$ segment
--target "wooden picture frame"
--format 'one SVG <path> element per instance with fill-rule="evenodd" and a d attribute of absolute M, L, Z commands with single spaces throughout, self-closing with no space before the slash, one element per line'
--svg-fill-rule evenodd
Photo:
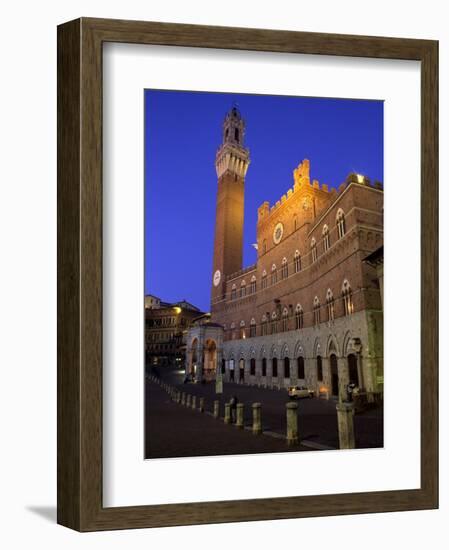
<path fill-rule="evenodd" d="M 438 154 L 438 42 L 425 40 L 372 37 L 129 21 L 83 18 L 60 25 L 58 29 L 58 512 L 58 523 L 80 531 L 152 527 L 411 510 L 431 509 L 438 506 Z M 114 42 L 325 55 L 414 60 L 421 61 L 421 258 L 421 488 L 417 489 L 228 501 L 105 508 L 102 502 L 102 46 L 104 42 Z"/>

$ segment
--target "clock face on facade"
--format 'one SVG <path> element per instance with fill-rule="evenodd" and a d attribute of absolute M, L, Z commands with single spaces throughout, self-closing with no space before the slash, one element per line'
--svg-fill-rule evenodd
<path fill-rule="evenodd" d="M 221 279 L 221 274 L 219 270 L 217 270 L 214 274 L 213 279 L 213 283 L 216 288 L 219 284 Z"/>
<path fill-rule="evenodd" d="M 277 244 L 281 241 L 283 234 L 283 229 L 284 231 L 283 224 L 279 222 L 275 227 L 273 233 L 273 240 L 275 244 Z"/>

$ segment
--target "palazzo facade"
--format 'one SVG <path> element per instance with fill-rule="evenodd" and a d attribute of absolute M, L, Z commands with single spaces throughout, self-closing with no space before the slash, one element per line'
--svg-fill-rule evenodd
<path fill-rule="evenodd" d="M 364 261 L 374 253 L 383 255 L 383 188 L 380 182 L 372 183 L 367 176 L 351 173 L 337 190 L 310 178 L 310 160 L 304 159 L 293 172 L 292 186 L 275 204 L 263 203 L 258 209 L 257 232 L 257 262 L 253 265 L 242 267 L 245 176 L 250 163 L 249 152 L 244 145 L 245 124 L 238 109 L 234 106 L 226 116 L 223 126 L 223 141 L 215 156 L 218 184 L 211 303 L 211 322 L 216 333 L 217 325 L 222 327 L 222 336 L 217 343 L 216 372 L 229 381 L 278 387 L 300 384 L 313 389 L 315 394 L 342 398 L 349 382 L 354 382 L 372 401 L 383 395 L 383 311 L 378 271 L 371 261 Z M 203 324 L 203 341 L 207 340 L 207 324 Z M 196 340 L 188 337 L 188 350 Z M 201 377 L 201 364 L 196 366 L 197 375 Z M 190 360 L 187 369 L 194 369 Z"/>

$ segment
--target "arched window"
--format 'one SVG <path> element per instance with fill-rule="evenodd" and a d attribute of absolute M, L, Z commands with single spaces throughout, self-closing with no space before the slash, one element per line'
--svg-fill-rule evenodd
<path fill-rule="evenodd" d="M 316 242 L 315 238 L 312 238 L 311 244 L 312 262 L 312 263 L 316 261 L 318 257 Z"/>
<path fill-rule="evenodd" d="M 246 293 L 246 281 L 244 280 L 242 280 L 240 288 L 240 296 L 241 298 L 245 297 Z"/>
<path fill-rule="evenodd" d="M 266 315 L 263 315 L 262 318 L 262 335 L 264 336 L 268 334 L 268 320 Z"/>
<path fill-rule="evenodd" d="M 354 309 L 352 297 L 352 291 L 349 282 L 345 279 L 342 286 L 342 295 L 344 307 L 344 314 L 346 315 L 350 315 L 353 313 Z"/>
<path fill-rule="evenodd" d="M 293 230 L 296 231 L 298 226 L 297 220 L 297 216 L 295 214 L 294 217 Z"/>
<path fill-rule="evenodd" d="M 253 376 L 255 375 L 256 366 L 256 362 L 254 357 L 253 356 L 250 360 L 250 375 Z"/>
<path fill-rule="evenodd" d="M 346 230 L 345 225 L 345 217 L 344 213 L 342 209 L 337 210 L 336 222 L 338 233 L 338 238 L 342 238 L 345 234 Z"/>
<path fill-rule="evenodd" d="M 322 380 L 323 382 L 323 375 L 322 360 L 321 356 L 317 356 L 317 380 L 321 382 Z"/>
<path fill-rule="evenodd" d="M 326 296 L 326 300 L 328 316 L 328 321 L 330 322 L 334 320 L 334 299 L 333 294 L 330 288 L 327 291 Z"/>
<path fill-rule="evenodd" d="M 277 283 L 277 269 L 275 264 L 273 264 L 271 270 L 271 283 L 272 285 L 276 283 Z"/>
<path fill-rule="evenodd" d="M 284 332 L 288 331 L 288 309 L 286 308 L 284 308 L 282 315 L 282 331 Z"/>
<path fill-rule="evenodd" d="M 294 272 L 297 273 L 300 271 L 301 271 L 301 258 L 300 254 L 298 250 L 296 250 L 294 256 Z"/>
<path fill-rule="evenodd" d="M 250 322 L 250 337 L 255 337 L 256 335 L 256 322 L 254 318 L 252 318 Z"/>
<path fill-rule="evenodd" d="M 287 357 L 285 357 L 284 360 L 284 378 L 290 378 L 290 359 Z"/>
<path fill-rule="evenodd" d="M 231 290 L 231 300 L 235 300 L 237 296 L 237 288 L 235 284 L 233 284 Z"/>
<path fill-rule="evenodd" d="M 272 360 L 272 375 L 273 377 L 277 377 L 278 375 L 278 362 L 276 357 L 273 357 Z"/>
<path fill-rule="evenodd" d="M 251 294 L 257 293 L 256 292 L 256 277 L 257 276 L 253 275 L 250 282 L 250 290 Z"/>
<path fill-rule="evenodd" d="M 262 377 L 266 377 L 267 373 L 267 360 L 264 356 L 262 359 Z"/>
<path fill-rule="evenodd" d="M 276 312 L 273 312 L 271 316 L 271 334 L 275 334 L 277 331 L 277 316 Z"/>
<path fill-rule="evenodd" d="M 305 379 L 305 375 L 304 358 L 301 356 L 297 358 L 297 362 L 298 378 L 302 380 Z"/>
<path fill-rule="evenodd" d="M 301 305 L 299 304 L 298 303 L 295 309 L 295 329 L 299 330 L 303 328 L 303 310 Z"/>
<path fill-rule="evenodd" d="M 321 321 L 320 318 L 320 304 L 319 300 L 317 296 L 315 296 L 313 304 L 314 318 L 314 323 L 315 325 L 319 325 Z"/>
<path fill-rule="evenodd" d="M 243 320 L 241 320 L 240 325 L 240 338 L 245 339 L 246 337 L 245 321 Z"/>
<path fill-rule="evenodd" d="M 267 286 L 267 274 L 265 270 L 264 270 L 262 274 L 262 289 L 265 289 Z"/>
<path fill-rule="evenodd" d="M 267 250 L 267 244 L 265 239 L 264 238 L 262 245 L 262 253 L 265 254 Z"/>
<path fill-rule="evenodd" d="M 231 329 L 231 339 L 235 339 L 236 336 L 235 331 L 235 323 L 233 322 L 230 327 Z"/>
<path fill-rule="evenodd" d="M 323 233 L 323 242 L 324 252 L 326 252 L 329 250 L 330 246 L 329 228 L 328 227 L 327 225 L 324 225 L 322 235 Z"/>
<path fill-rule="evenodd" d="M 288 277 L 288 265 L 287 258 L 284 257 L 282 261 L 282 267 L 281 271 L 282 275 L 282 279 L 284 279 Z"/>

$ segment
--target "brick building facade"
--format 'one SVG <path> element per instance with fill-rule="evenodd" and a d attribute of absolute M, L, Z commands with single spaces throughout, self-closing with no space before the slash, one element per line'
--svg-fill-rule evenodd
<path fill-rule="evenodd" d="M 216 164 L 218 183 L 211 308 L 211 321 L 223 327 L 223 344 L 217 349 L 219 370 L 226 380 L 280 387 L 300 383 L 312 388 L 318 393 L 342 398 L 349 380 L 366 392 L 370 400 L 382 395 L 383 371 L 383 311 L 377 271 L 371 262 L 363 260 L 383 245 L 383 189 L 380 183 L 372 183 L 366 176 L 352 173 L 337 190 L 310 178 L 310 162 L 304 159 L 293 172 L 293 185 L 274 205 L 264 202 L 258 209 L 257 234 L 258 254 L 256 264 L 242 268 L 244 182 L 249 163 L 249 152 L 244 146 L 244 121 L 235 106 L 226 117 L 223 128 L 223 142 L 217 153 Z"/>

